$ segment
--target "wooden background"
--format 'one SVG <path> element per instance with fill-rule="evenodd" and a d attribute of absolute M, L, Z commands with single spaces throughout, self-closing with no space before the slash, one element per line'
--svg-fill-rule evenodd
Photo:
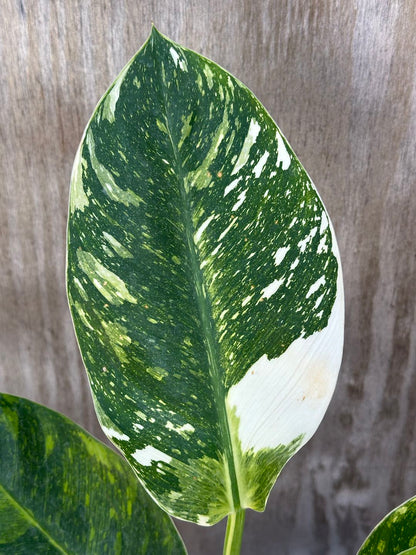
<path fill-rule="evenodd" d="M 319 432 L 286 467 L 271 495 L 265 514 L 247 514 L 243 554 L 353 554 L 372 526 L 391 508 L 416 492 L 416 344 L 415 313 L 416 283 L 415 231 L 416 209 L 416 1 L 410 0 L 288 0 L 275 1 L 183 0 L 170 1 L 1 0 L 0 63 L 1 202 L 0 329 L 1 335 L 0 390 L 25 396 L 63 412 L 101 438 L 75 339 L 66 302 L 64 276 L 66 214 L 71 164 L 84 127 L 99 97 L 147 37 L 152 20 L 163 33 L 219 63 L 248 85 L 276 120 L 314 180 L 332 217 L 342 253 L 346 293 L 346 339 L 343 365 L 334 399 Z M 220 553 L 224 523 L 210 529 L 179 523 L 191 555 Z"/>

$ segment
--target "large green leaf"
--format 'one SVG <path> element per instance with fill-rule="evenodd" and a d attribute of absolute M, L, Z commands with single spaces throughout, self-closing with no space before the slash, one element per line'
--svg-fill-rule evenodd
<path fill-rule="evenodd" d="M 359 550 L 357 555 L 408 555 L 416 553 L 416 496 L 411 498 L 390 512 L 371 532 Z"/>
<path fill-rule="evenodd" d="M 170 519 L 144 492 L 128 465 L 121 457 L 95 439 L 67 418 L 42 406 L 21 398 L 0 393 L 0 553 L 12 555 L 46 553 L 145 555 L 185 554 L 184 547 Z"/>
<path fill-rule="evenodd" d="M 323 416 L 334 389 L 341 358 L 343 334 L 343 290 L 338 251 L 329 218 L 312 182 L 265 109 L 244 85 L 214 63 L 170 41 L 153 29 L 150 37 L 100 101 L 88 125 L 77 154 L 72 175 L 68 237 L 68 289 L 70 305 L 82 355 L 88 371 L 97 413 L 105 432 L 124 453 L 147 489 L 170 514 L 202 524 L 212 524 L 242 506 L 263 510 L 272 485 L 287 460 L 311 437 Z"/>

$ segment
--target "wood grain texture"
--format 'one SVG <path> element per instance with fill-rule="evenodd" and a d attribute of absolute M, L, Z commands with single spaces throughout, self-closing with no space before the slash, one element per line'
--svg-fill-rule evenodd
<path fill-rule="evenodd" d="M 163 33 L 219 63 L 249 86 L 275 119 L 314 180 L 331 215 L 342 253 L 346 293 L 346 340 L 343 366 L 334 399 L 319 432 L 286 467 L 272 493 L 265 514 L 247 514 L 243 554 L 352 554 L 382 515 L 416 492 L 416 339 L 415 316 L 416 280 L 415 228 L 416 214 L 416 3 L 412 0 L 364 0 L 345 2 L 338 0 L 266 0 L 262 2 L 218 0 L 141 1 L 3 0 L 0 36 L 1 75 L 0 156 L 2 181 L 0 190 L 1 298 L 0 325 L 1 339 L 0 390 L 28 397 L 63 412 L 101 438 L 77 347 L 66 302 L 64 277 L 66 219 L 70 169 L 82 131 L 99 97 L 147 37 L 152 20 Z M 225 523 L 208 529 L 179 523 L 191 554 L 220 553 Z"/>

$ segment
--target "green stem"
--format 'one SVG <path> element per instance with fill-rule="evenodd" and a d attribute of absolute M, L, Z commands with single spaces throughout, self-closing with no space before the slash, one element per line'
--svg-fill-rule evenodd
<path fill-rule="evenodd" d="M 225 538 L 224 545 L 223 555 L 239 555 L 240 553 L 245 517 L 245 509 L 238 509 L 236 512 L 232 513 L 228 516 L 227 526 Z"/>

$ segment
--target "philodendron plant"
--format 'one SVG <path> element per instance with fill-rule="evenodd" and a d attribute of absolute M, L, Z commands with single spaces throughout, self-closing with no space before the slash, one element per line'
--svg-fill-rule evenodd
<path fill-rule="evenodd" d="M 323 417 L 335 387 L 342 354 L 344 309 L 342 277 L 338 250 L 330 220 L 310 178 L 264 107 L 242 83 L 211 61 L 167 39 L 154 28 L 144 46 L 126 66 L 99 103 L 85 131 L 75 160 L 71 183 L 67 266 L 68 296 L 78 342 L 88 374 L 97 415 L 105 434 L 121 451 L 137 477 L 119 477 L 114 468 L 127 473 L 125 462 L 77 429 L 69 434 L 79 442 L 72 455 L 70 443 L 58 448 L 59 424 L 56 432 L 45 432 L 41 442 L 37 436 L 53 413 L 7 397 L 4 418 L 17 452 L 20 420 L 8 405 L 28 407 L 29 423 L 37 415 L 33 432 L 40 459 L 57 450 L 52 463 L 63 473 L 59 500 L 52 513 L 65 520 L 62 504 L 78 487 L 85 491 L 85 504 L 70 510 L 70 521 L 74 537 L 85 527 L 84 549 L 75 541 L 62 552 L 179 553 L 184 549 L 161 509 L 178 518 L 209 526 L 228 516 L 224 554 L 239 553 L 246 508 L 263 511 L 271 488 L 286 462 L 310 439 Z M 117 492 L 113 505 L 114 523 L 107 513 L 99 533 L 87 516 L 87 488 L 102 488 L 102 498 L 115 496 L 112 478 L 101 486 L 89 481 L 98 462 L 104 476 L 108 457 Z M 127 530 L 133 520 L 144 535 L 143 545 L 119 541 L 119 552 L 87 542 L 118 522 L 124 534 L 124 519 Z M 137 480 L 161 508 L 151 506 L 132 481 Z M 83 467 L 71 482 L 68 456 Z M 50 515 L 44 516 L 36 533 L 50 530 Z M 0 511 L 14 502 L 0 496 Z M 11 533 L 12 543 L 25 537 L 18 531 Z M 41 485 L 29 492 L 26 487 L 24 497 L 39 493 Z M 36 521 L 36 513 L 30 506 L 25 515 Z M 140 515 L 136 503 L 150 508 Z M 139 521 L 152 522 L 148 531 Z M 0 531 L 0 544 L 9 545 Z"/>
<path fill-rule="evenodd" d="M 68 295 L 76 333 L 89 378 L 97 414 L 105 434 L 122 452 L 149 494 L 170 515 L 207 526 L 229 516 L 225 552 L 238 552 L 246 508 L 263 511 L 271 489 L 283 466 L 312 436 L 323 417 L 335 386 L 343 348 L 343 288 L 338 250 L 330 220 L 309 177 L 264 107 L 242 83 L 211 61 L 165 38 L 154 27 L 148 40 L 102 98 L 88 124 L 77 153 L 72 177 L 68 234 Z"/>

